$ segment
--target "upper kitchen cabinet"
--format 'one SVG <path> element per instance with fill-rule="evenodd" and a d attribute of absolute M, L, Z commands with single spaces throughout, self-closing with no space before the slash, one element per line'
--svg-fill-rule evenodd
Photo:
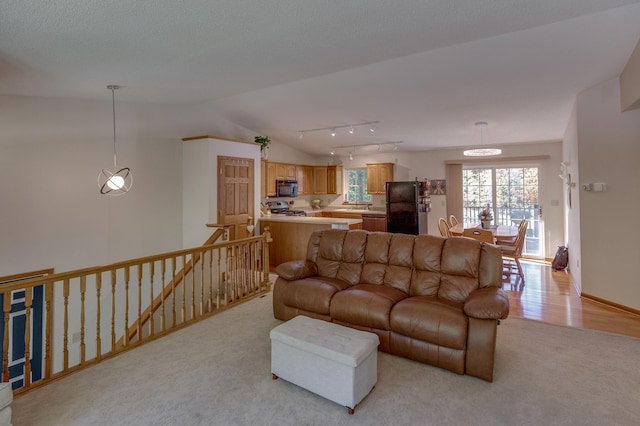
<path fill-rule="evenodd" d="M 266 176 L 267 180 L 266 185 L 267 196 L 276 196 L 276 180 L 278 179 L 277 174 L 277 163 L 267 162 L 266 165 Z"/>
<path fill-rule="evenodd" d="M 296 179 L 298 183 L 298 195 L 306 195 L 313 194 L 313 167 L 304 165 L 295 165 L 296 175 Z"/>
<path fill-rule="evenodd" d="M 313 166 L 314 194 L 320 194 L 320 195 L 328 193 L 328 173 L 327 166 Z"/>
<path fill-rule="evenodd" d="M 386 190 L 385 186 L 386 182 L 393 181 L 393 177 L 394 163 L 377 163 L 373 164 L 367 164 L 367 194 L 385 194 Z"/>
<path fill-rule="evenodd" d="M 340 194 L 342 191 L 342 166 L 331 165 L 327 166 L 313 166 L 314 180 L 314 194 Z"/>
<path fill-rule="evenodd" d="M 338 194 L 342 193 L 342 182 L 343 170 L 342 166 L 327 166 L 327 194 Z"/>

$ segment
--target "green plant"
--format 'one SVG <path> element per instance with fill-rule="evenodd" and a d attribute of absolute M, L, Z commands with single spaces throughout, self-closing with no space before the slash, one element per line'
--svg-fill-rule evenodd
<path fill-rule="evenodd" d="M 271 141 L 269 137 L 267 136 L 255 136 L 255 143 L 257 143 L 261 145 L 261 151 L 262 151 L 266 148 L 267 148 Z"/>

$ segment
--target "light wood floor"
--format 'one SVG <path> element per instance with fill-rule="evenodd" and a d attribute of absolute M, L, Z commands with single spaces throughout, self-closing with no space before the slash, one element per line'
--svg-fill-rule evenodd
<path fill-rule="evenodd" d="M 521 261 L 525 274 L 524 285 L 516 281 L 515 275 L 511 276 L 510 281 L 504 281 L 503 288 L 510 299 L 510 316 L 538 320 L 559 325 L 610 332 L 636 337 L 640 337 L 640 316 L 629 313 L 589 300 L 580 298 L 567 273 L 562 271 L 553 272 L 549 264 Z"/>

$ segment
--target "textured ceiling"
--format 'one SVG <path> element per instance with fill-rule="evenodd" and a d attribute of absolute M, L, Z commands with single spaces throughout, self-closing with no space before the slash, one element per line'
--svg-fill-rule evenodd
<path fill-rule="evenodd" d="M 314 0 L 259 1 L 227 0 L 112 0 L 20 1 L 6 0 L 0 3 L 0 94 L 74 98 L 105 99 L 105 86 L 111 82 L 128 88 L 118 93 L 120 101 L 198 104 L 246 128 L 313 153 L 327 153 L 328 147 L 403 140 L 402 150 L 463 146 L 478 143 L 478 134 L 472 123 L 482 120 L 489 122 L 487 141 L 500 144 L 561 139 L 575 95 L 586 88 L 619 74 L 640 37 L 640 3 L 628 0 L 480 0 L 432 1 L 346 0 L 341 2 Z M 335 139 L 313 132 L 298 140 L 297 130 L 376 120 L 382 121 L 375 134 L 338 135 Z"/>

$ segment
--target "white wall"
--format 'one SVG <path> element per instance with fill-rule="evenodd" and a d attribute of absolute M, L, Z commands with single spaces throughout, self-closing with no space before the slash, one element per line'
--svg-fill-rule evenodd
<path fill-rule="evenodd" d="M 638 188 L 640 181 L 640 110 L 620 111 L 619 79 L 615 78 L 604 82 L 581 93 L 577 98 L 577 130 L 579 165 L 579 185 L 596 182 L 606 182 L 608 190 L 604 192 L 587 192 L 580 189 L 580 232 L 581 244 L 582 292 L 594 296 L 635 309 L 640 309 L 640 289 L 637 266 L 640 255 L 640 233 L 635 225 L 640 211 L 640 192 Z"/>
<path fill-rule="evenodd" d="M 260 182 L 261 174 L 260 149 L 259 145 L 210 138 L 186 141 L 182 144 L 184 164 L 183 213 L 184 217 L 183 232 L 183 242 L 184 248 L 194 247 L 203 244 L 211 236 L 213 229 L 205 227 L 207 223 L 212 224 L 217 223 L 218 156 L 247 158 L 254 159 L 254 219 L 259 218 L 260 200 Z"/>
<path fill-rule="evenodd" d="M 116 102 L 118 165 L 131 167 L 134 179 L 132 190 L 121 197 L 100 196 L 96 178 L 102 168 L 113 168 L 113 123 L 110 97 L 105 89 L 105 101 L 86 101 L 29 97 L 0 96 L 0 198 L 2 205 L 0 216 L 0 276 L 42 268 L 53 267 L 59 272 L 173 250 L 180 246 L 181 238 L 181 201 L 182 181 L 180 141 L 148 131 L 143 125 L 150 117 L 154 121 L 168 120 L 171 115 L 144 105 L 129 105 Z"/>
<path fill-rule="evenodd" d="M 562 155 L 562 142 L 557 142 L 514 145 L 502 147 L 503 151 L 502 158 L 515 157 L 528 157 L 545 155 L 551 157 L 547 160 L 509 162 L 508 165 L 523 166 L 540 166 L 540 202 L 543 208 L 543 215 L 545 227 L 545 257 L 552 257 L 558 245 L 564 245 L 564 232 L 562 190 L 562 182 L 558 177 Z M 445 160 L 464 160 L 461 149 L 443 149 L 416 152 L 395 151 L 355 156 L 353 162 L 346 157 L 334 158 L 329 157 L 325 158 L 325 162 L 332 161 L 343 164 L 345 168 L 365 167 L 367 163 L 375 163 L 388 162 L 395 163 L 394 180 L 434 179 L 445 179 Z M 437 222 L 440 217 L 446 217 L 446 196 L 433 195 L 432 200 L 432 210 L 429 214 L 428 232 L 438 236 Z M 374 196 L 373 207 L 378 208 L 384 208 L 384 196 Z M 333 206 L 342 202 L 342 197 L 339 197 L 332 202 Z M 497 156 L 495 163 L 485 165 L 490 166 L 501 165 Z"/>
<path fill-rule="evenodd" d="M 568 173 L 571 177 L 571 181 L 576 183 L 575 187 L 569 188 L 563 184 L 563 202 L 565 206 L 565 244 L 569 249 L 569 258 L 568 271 L 571 276 L 574 285 L 579 294 L 582 290 L 581 248 L 580 198 L 581 192 L 577 183 L 580 179 L 579 167 L 578 144 L 577 113 L 577 105 L 574 105 L 563 140 L 563 160 L 567 165 Z M 568 204 L 569 190 L 571 195 L 571 208 Z"/>

